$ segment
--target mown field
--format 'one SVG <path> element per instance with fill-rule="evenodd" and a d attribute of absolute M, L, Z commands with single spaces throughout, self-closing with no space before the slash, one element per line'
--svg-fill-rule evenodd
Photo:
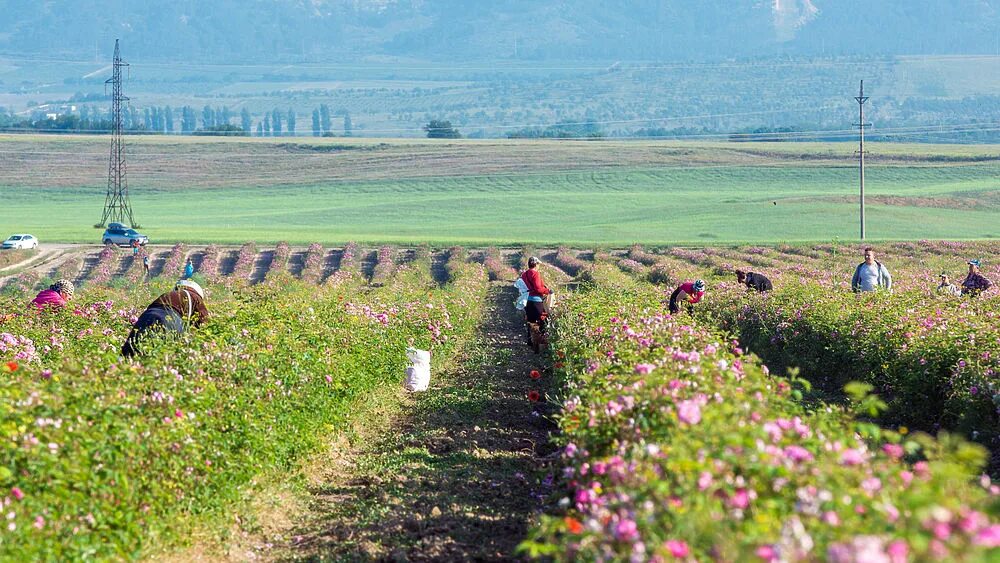
<path fill-rule="evenodd" d="M 517 252 L 380 248 L 366 267 L 353 243 L 338 252 L 335 267 L 325 268 L 326 249 L 314 243 L 294 268 L 288 244 L 277 244 L 260 274 L 258 246 L 247 242 L 227 261 L 216 247 L 202 250 L 196 277 L 208 290 L 213 319 L 181 338 L 160 341 L 138 362 L 121 360 L 116 351 L 141 307 L 176 278 L 188 249 L 176 245 L 148 283 L 132 256 L 107 248 L 78 280 L 81 290 L 65 311 L 27 312 L 23 304 L 44 281 L 26 274 L 4 289 L 0 311 L 15 314 L 0 323 L 0 429 L 4 434 L 0 480 L 7 515 L 0 554 L 11 559 L 143 558 L 228 543 L 235 527 L 252 532 L 259 502 L 280 505 L 266 483 L 299 481 L 309 460 L 344 465 L 328 444 L 352 429 L 369 398 L 401 383 L 407 345 L 431 349 L 438 369 L 487 351 L 476 335 L 487 326 L 502 326 L 488 312 L 528 255 L 544 256 L 543 273 L 553 286 L 572 275 L 576 291 L 560 290 L 551 348 L 535 372 L 490 355 L 486 367 L 535 386 L 521 401 L 525 412 L 545 404 L 559 427 L 548 436 L 560 453 L 537 458 L 531 475 L 492 458 L 503 453 L 495 435 L 518 429 L 476 427 L 471 479 L 531 499 L 543 516 L 524 520 L 521 554 L 558 560 L 737 559 L 788 560 L 992 560 L 1000 546 L 1000 486 L 994 485 L 999 445 L 1000 294 L 995 288 L 980 297 L 939 297 L 932 288 L 942 269 L 960 279 L 966 258 L 981 257 L 987 277 L 1000 280 L 1000 245 L 983 242 L 923 242 L 881 245 L 878 258 L 894 272 L 894 293 L 856 296 L 848 288 L 859 249 L 856 245 L 741 246 L 700 249 L 635 247 L 619 251 L 523 248 Z M 454 502 L 439 500 L 354 554 L 424 556 L 454 533 L 441 523 L 470 517 L 468 500 L 455 490 Z M 402 456 L 426 461 L 419 483 L 389 472 L 362 489 L 335 488 L 337 503 L 379 513 L 396 501 L 380 491 L 422 489 L 448 500 L 448 490 L 435 490 L 434 468 L 450 454 L 441 438 L 427 452 L 409 443 Z M 343 553 L 354 537 L 350 525 L 327 523 L 331 544 L 302 544 L 292 527 L 279 536 L 280 550 L 255 554 L 268 559 Z M 677 282 L 698 277 L 708 280 L 708 297 L 690 313 L 667 316 L 664 301 Z M 750 294 L 731 278 L 735 266 L 767 273 L 776 284 L 770 295 Z M 451 543 L 450 557 L 477 554 L 476 546 Z M 381 419 L 379 425 L 407 430 L 415 421 Z M 474 371 L 464 374 L 465 386 L 478 381 Z M 434 386 L 425 400 L 440 401 Z"/>
<path fill-rule="evenodd" d="M 850 144 L 781 144 L 460 141 L 456 142 L 311 140 L 307 142 L 142 138 L 131 139 L 130 184 L 136 217 L 150 237 L 157 242 L 240 243 L 244 241 L 341 244 L 349 240 L 370 243 L 627 245 L 639 241 L 649 244 L 753 243 L 850 239 L 857 235 L 857 176 Z M 868 234 L 873 239 L 974 239 L 1000 236 L 995 219 L 1000 199 L 1000 150 L 996 147 L 873 145 L 868 174 Z M 100 235 L 90 226 L 99 219 L 106 185 L 106 138 L 25 137 L 0 138 L 0 192 L 5 210 L 3 225 L 6 230 L 32 232 L 45 241 L 92 242 Z"/>

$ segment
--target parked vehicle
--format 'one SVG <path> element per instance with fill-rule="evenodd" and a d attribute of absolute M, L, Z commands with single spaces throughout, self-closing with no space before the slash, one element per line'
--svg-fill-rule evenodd
<path fill-rule="evenodd" d="M 137 240 L 141 246 L 148 243 L 148 237 L 143 235 L 121 223 L 109 223 L 102 237 L 102 241 L 104 245 L 113 244 L 123 246 L 130 246 L 132 242 Z"/>
<path fill-rule="evenodd" d="M 14 234 L 4 241 L 0 247 L 3 249 L 35 249 L 38 245 L 38 239 L 30 234 Z"/>

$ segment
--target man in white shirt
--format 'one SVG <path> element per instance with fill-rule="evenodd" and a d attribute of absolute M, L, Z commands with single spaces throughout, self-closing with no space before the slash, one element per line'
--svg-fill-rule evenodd
<path fill-rule="evenodd" d="M 936 291 L 939 295 L 952 296 L 954 297 L 961 296 L 961 290 L 956 286 L 950 282 L 949 277 L 944 271 L 940 275 L 941 282 Z"/>
<path fill-rule="evenodd" d="M 889 272 L 884 265 L 877 261 L 874 257 L 873 249 L 870 247 L 864 248 L 864 262 L 858 265 L 852 279 L 852 289 L 855 293 L 862 292 L 874 292 L 881 288 L 891 292 L 892 280 Z"/>

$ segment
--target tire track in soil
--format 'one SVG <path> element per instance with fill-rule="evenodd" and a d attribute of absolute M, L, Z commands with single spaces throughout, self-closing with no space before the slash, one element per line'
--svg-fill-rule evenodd
<path fill-rule="evenodd" d="M 431 391 L 403 399 L 402 411 L 373 437 L 334 453 L 324 466 L 319 485 L 311 487 L 307 514 L 285 537 L 290 538 L 265 557 L 278 561 L 319 560 L 402 560 L 419 561 L 512 560 L 540 507 L 540 495 L 547 493 L 540 468 L 556 448 L 549 441 L 556 405 L 528 402 L 528 390 L 549 391 L 553 379 L 548 372 L 537 382 L 528 376 L 532 368 L 543 370 L 544 360 L 526 345 L 523 318 L 511 305 L 517 295 L 512 284 L 494 281 L 490 288 L 486 314 L 476 342 L 467 348 L 465 365 L 433 375 Z"/>

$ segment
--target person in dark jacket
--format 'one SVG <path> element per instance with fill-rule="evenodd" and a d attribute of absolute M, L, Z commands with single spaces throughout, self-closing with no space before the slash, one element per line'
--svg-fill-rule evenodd
<path fill-rule="evenodd" d="M 180 280 L 172 291 L 161 295 L 139 316 L 122 348 L 122 355 L 129 358 L 141 353 L 140 344 L 153 333 L 171 333 L 180 334 L 184 332 L 186 323 L 198 328 L 210 316 L 205 304 L 204 292 L 198 283 L 190 280 Z"/>
<path fill-rule="evenodd" d="M 741 270 L 736 270 L 735 272 L 738 282 L 745 285 L 749 288 L 753 289 L 761 293 L 771 291 L 773 288 L 772 282 L 768 278 L 762 274 L 753 272 L 745 272 Z"/>
<path fill-rule="evenodd" d="M 974 259 L 967 262 L 969 269 L 968 275 L 961 285 L 961 291 L 962 295 L 977 296 L 981 293 L 988 290 L 992 286 L 992 282 L 983 276 L 979 271 L 980 263 L 980 259 Z"/>

